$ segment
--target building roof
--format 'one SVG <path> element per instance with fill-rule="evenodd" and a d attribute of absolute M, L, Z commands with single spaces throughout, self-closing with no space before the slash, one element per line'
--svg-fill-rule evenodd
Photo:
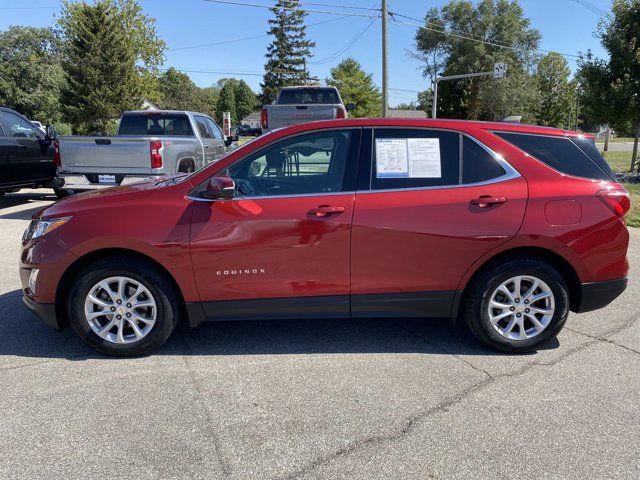
<path fill-rule="evenodd" d="M 260 111 L 256 111 L 251 113 L 245 117 L 241 120 L 241 123 L 247 123 L 251 121 L 260 121 L 261 112 Z"/>
<path fill-rule="evenodd" d="M 388 118 L 427 118 L 427 114 L 422 110 L 410 110 L 392 109 L 388 109 Z"/>

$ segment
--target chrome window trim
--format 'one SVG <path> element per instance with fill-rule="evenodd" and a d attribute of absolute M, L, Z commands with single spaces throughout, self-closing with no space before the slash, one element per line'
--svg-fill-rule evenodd
<path fill-rule="evenodd" d="M 390 192 L 413 191 L 444 189 L 474 187 L 495 184 L 521 177 L 521 174 L 502 157 L 476 138 L 460 130 L 440 128 L 424 127 L 382 126 L 380 127 L 370 127 L 373 131 L 371 136 L 372 138 L 372 146 L 370 164 L 370 181 L 369 190 L 358 190 L 356 194 Z M 465 137 L 474 142 L 488 153 L 505 171 L 503 175 L 482 182 L 466 183 L 417 187 L 412 187 L 388 189 L 372 189 L 373 177 L 373 169 L 375 138 L 375 129 L 429 130 L 457 133 L 461 136 L 459 161 L 462 166 L 463 159 L 462 154 L 462 139 Z M 462 168 L 460 168 L 460 183 L 462 176 Z"/>
<path fill-rule="evenodd" d="M 343 191 L 339 192 L 330 192 L 290 195 L 280 195 L 258 196 L 249 196 L 235 197 L 231 199 L 224 200 L 218 199 L 209 199 L 197 197 L 190 195 L 185 196 L 187 199 L 198 202 L 206 202 L 233 201 L 251 200 L 270 199 L 299 198 L 312 197 L 337 196 L 340 195 L 355 195 L 356 191 Z"/>

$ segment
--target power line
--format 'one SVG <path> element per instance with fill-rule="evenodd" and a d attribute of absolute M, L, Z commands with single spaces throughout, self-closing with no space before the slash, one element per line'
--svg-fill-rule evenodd
<path fill-rule="evenodd" d="M 311 62 L 308 64 L 319 65 L 328 63 L 334 60 L 341 55 L 350 49 L 369 29 L 375 23 L 375 19 L 371 19 L 360 32 L 359 32 L 345 45 L 328 57 L 322 60 Z"/>
<path fill-rule="evenodd" d="M 600 16 L 604 16 L 610 13 L 584 0 L 571 0 L 578 4 L 586 8 L 592 12 Z"/>
<path fill-rule="evenodd" d="M 312 13 L 336 15 L 358 17 L 376 18 L 376 15 L 361 13 L 352 13 L 333 11 L 303 9 L 296 7 L 277 7 L 286 10 L 301 11 L 305 13 Z M 270 10 L 274 8 L 274 5 L 268 5 L 244 2 L 228 0 L 203 0 L 210 3 L 232 5 L 238 6 L 262 8 Z"/>

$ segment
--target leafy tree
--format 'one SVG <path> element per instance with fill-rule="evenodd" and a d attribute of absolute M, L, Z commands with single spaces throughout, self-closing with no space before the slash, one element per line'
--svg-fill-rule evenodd
<path fill-rule="evenodd" d="M 231 116 L 231 125 L 235 124 L 237 119 L 236 104 L 236 81 L 230 81 L 225 83 L 220 92 L 216 108 L 216 119 L 219 124 L 222 125 L 223 112 L 230 112 Z"/>
<path fill-rule="evenodd" d="M 530 77 L 536 62 L 536 52 L 540 38 L 539 31 L 531 27 L 529 19 L 525 18 L 522 8 L 516 0 L 482 0 L 476 5 L 469 0 L 454 0 L 440 9 L 432 8 L 425 15 L 425 27 L 417 32 L 415 39 L 416 56 L 424 62 L 423 74 L 433 82 L 436 75 L 447 75 L 491 71 L 495 62 L 501 61 L 508 64 L 508 78 L 498 82 L 488 77 L 477 77 L 466 80 L 443 82 L 439 85 L 438 115 L 459 118 L 482 119 L 496 119 L 506 115 L 522 114 L 525 120 L 533 120 L 537 103 L 535 83 Z"/>
<path fill-rule="evenodd" d="M 275 6 L 270 9 L 276 17 L 269 20 L 270 27 L 268 34 L 274 37 L 267 50 L 265 72 L 263 79 L 261 100 L 265 103 L 270 103 L 275 99 L 281 87 L 304 84 L 308 81 L 309 75 L 306 65 L 306 59 L 312 55 L 310 50 L 316 44 L 306 38 L 306 28 L 304 24 L 305 12 L 299 8 L 299 0 L 277 0 Z"/>
<path fill-rule="evenodd" d="M 373 82 L 372 74 L 368 74 L 364 72 L 360 64 L 352 58 L 347 58 L 341 62 L 338 66 L 331 69 L 331 77 L 327 79 L 327 84 L 336 87 L 339 91 L 344 102 L 347 103 L 354 103 L 357 107 L 350 112 L 350 117 L 356 118 L 381 116 L 381 96 L 380 92 Z"/>
<path fill-rule="evenodd" d="M 208 92 L 194 84 L 188 75 L 171 67 L 161 75 L 159 83 L 161 96 L 160 106 L 165 109 L 186 110 L 200 112 L 213 115 L 215 108 L 215 104 Z"/>
<path fill-rule="evenodd" d="M 244 80 L 240 80 L 237 85 L 235 91 L 235 99 L 236 115 L 238 123 L 244 118 L 255 110 L 258 106 L 258 101 L 256 96 L 249 86 Z"/>
<path fill-rule="evenodd" d="M 98 123 L 103 132 L 107 134 L 109 120 L 116 118 L 125 110 L 139 107 L 141 101 L 139 76 L 136 67 L 137 56 L 121 17 L 112 1 L 103 0 L 91 5 L 84 3 L 64 4 L 61 22 L 67 41 L 64 52 L 63 66 L 67 83 L 62 90 L 61 100 L 66 118 L 75 125 Z"/>
<path fill-rule="evenodd" d="M 42 28 L 13 26 L 0 34 L 0 105 L 15 109 L 29 118 L 41 121 L 43 123 L 58 123 L 61 119 L 59 98 L 64 79 L 63 71 L 60 62 L 60 53 L 61 41 L 51 28 Z"/>
<path fill-rule="evenodd" d="M 624 125 L 630 123 L 634 126 L 635 138 L 631 160 L 630 171 L 637 169 L 638 145 L 640 132 L 640 0 L 614 0 L 612 7 L 613 15 L 608 16 L 599 23 L 597 34 L 601 41 L 602 45 L 609 55 L 608 61 L 595 59 L 589 55 L 581 59 L 579 75 L 584 93 L 583 98 L 587 112 L 599 116 L 611 125 Z"/>
<path fill-rule="evenodd" d="M 563 128 L 569 128 L 570 118 L 574 110 L 575 98 L 575 84 L 569 80 L 571 71 L 565 58 L 558 53 L 552 52 L 543 57 L 538 64 L 536 75 L 539 92 L 539 106 L 536 116 L 537 123 L 541 125 Z"/>

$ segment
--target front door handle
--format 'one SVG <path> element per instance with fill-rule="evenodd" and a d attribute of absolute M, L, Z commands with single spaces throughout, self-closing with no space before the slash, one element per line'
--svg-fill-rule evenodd
<path fill-rule="evenodd" d="M 346 210 L 346 208 L 341 206 L 336 206 L 322 205 L 315 208 L 310 209 L 308 212 L 309 215 L 313 215 L 319 217 L 325 217 L 330 215 L 344 213 Z"/>
<path fill-rule="evenodd" d="M 476 205 L 481 208 L 487 208 L 492 206 L 492 205 L 505 203 L 507 200 L 507 198 L 503 196 L 497 196 L 483 195 L 478 198 L 470 200 L 472 205 Z"/>
<path fill-rule="evenodd" d="M 209 148 L 209 144 L 204 144 L 204 146 L 203 144 L 204 148 Z"/>

